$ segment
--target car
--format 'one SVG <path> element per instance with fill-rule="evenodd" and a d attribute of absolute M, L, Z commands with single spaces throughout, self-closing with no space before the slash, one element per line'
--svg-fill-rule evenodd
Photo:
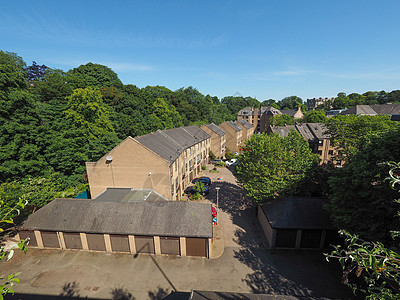
<path fill-rule="evenodd" d="M 202 182 L 203 184 L 208 186 L 211 185 L 212 181 L 211 181 L 210 177 L 198 177 L 200 178 L 196 178 L 191 182 L 194 184 L 196 184 L 196 182 Z"/>
<path fill-rule="evenodd" d="M 220 162 L 224 162 L 223 161 L 222 159 L 214 159 L 210 161 L 211 164 L 215 164 Z"/>
<path fill-rule="evenodd" d="M 237 161 L 237 159 L 231 159 L 227 161 L 224 163 L 228 166 L 234 165 Z"/>
<path fill-rule="evenodd" d="M 197 192 L 194 190 L 194 186 L 190 186 L 192 187 L 188 187 L 185 191 L 186 194 L 194 194 Z M 209 192 L 209 187 L 205 185 L 204 184 L 204 188 L 205 190 L 199 194 L 203 195 L 203 196 L 208 194 Z"/>

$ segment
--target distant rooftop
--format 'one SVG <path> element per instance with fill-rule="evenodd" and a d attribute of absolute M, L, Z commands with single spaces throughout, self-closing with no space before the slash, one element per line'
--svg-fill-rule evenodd
<path fill-rule="evenodd" d="M 253 125 L 251 123 L 244 119 L 240 119 L 242 120 L 236 121 L 239 123 L 247 129 L 249 129 L 253 128 Z"/>

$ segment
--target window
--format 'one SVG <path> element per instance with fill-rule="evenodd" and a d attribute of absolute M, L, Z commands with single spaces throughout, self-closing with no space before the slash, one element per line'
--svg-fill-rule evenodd
<path fill-rule="evenodd" d="M 333 155 L 333 150 L 329 150 L 328 153 L 329 155 Z"/>
<path fill-rule="evenodd" d="M 318 150 L 318 155 L 322 155 L 322 150 Z"/>

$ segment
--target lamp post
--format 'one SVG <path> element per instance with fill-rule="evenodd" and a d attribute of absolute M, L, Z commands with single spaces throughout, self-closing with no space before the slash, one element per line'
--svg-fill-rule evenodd
<path fill-rule="evenodd" d="M 216 188 L 217 196 L 217 217 L 218 219 L 219 211 L 219 205 L 218 200 L 219 202 L 219 196 L 218 198 L 219 194 L 220 187 L 216 187 L 215 190 Z"/>

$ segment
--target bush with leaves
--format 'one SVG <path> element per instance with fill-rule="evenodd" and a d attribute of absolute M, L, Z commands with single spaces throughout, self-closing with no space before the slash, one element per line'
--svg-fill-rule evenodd
<path fill-rule="evenodd" d="M 383 243 L 378 241 L 374 242 L 367 241 L 360 239 L 358 235 L 349 233 L 348 231 L 342 230 L 340 232 L 345 240 L 345 247 L 335 246 L 335 250 L 326 255 L 326 259 L 338 259 L 343 269 L 343 281 L 352 288 L 354 293 L 361 293 L 365 295 L 367 299 L 400 299 L 400 253 L 395 249 L 386 248 Z M 392 189 L 400 186 L 400 163 L 391 162 L 387 164 L 391 167 L 388 178 L 391 182 Z M 391 233 L 393 238 L 400 237 L 400 231 L 392 231 Z"/>
<path fill-rule="evenodd" d="M 18 202 L 10 206 L 4 199 L 0 197 L 0 233 L 4 234 L 9 231 L 11 226 L 14 225 L 14 221 L 11 215 L 19 215 L 20 211 L 24 209 L 27 203 L 24 197 L 19 198 Z M 16 273 L 14 274 L 10 274 L 5 277 L 0 277 L 0 299 L 3 299 L 4 295 L 8 293 L 14 293 L 14 290 L 12 288 L 15 283 L 19 284 L 19 280 L 16 276 L 20 273 Z M 11 249 L 6 249 L 2 246 L 0 246 L 0 260 L 7 260 L 11 259 L 14 253 L 14 249 L 17 248 L 25 252 L 25 254 L 27 250 L 26 246 L 28 242 L 27 240 L 23 240 L 18 243 Z"/>

